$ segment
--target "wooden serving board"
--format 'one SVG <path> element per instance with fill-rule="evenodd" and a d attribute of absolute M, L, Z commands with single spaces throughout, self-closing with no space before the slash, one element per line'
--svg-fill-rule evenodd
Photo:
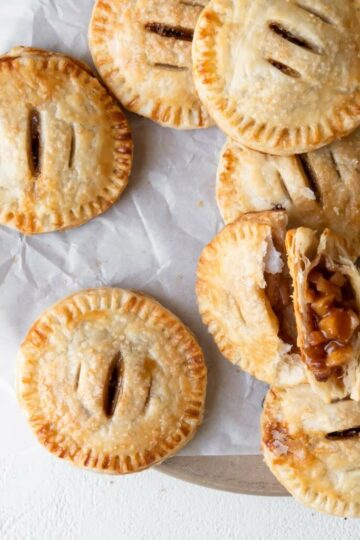
<path fill-rule="evenodd" d="M 167 460 L 157 467 L 159 471 L 182 480 L 195 484 L 210 488 L 242 494 L 246 494 L 268 496 L 286 496 L 290 494 L 282 487 L 264 464 L 262 456 L 258 455 L 245 455 L 243 456 L 220 456 L 174 457 Z"/>

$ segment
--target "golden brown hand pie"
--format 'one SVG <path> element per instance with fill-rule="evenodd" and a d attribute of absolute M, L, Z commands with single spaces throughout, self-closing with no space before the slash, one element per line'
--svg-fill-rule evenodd
<path fill-rule="evenodd" d="M 286 211 L 247 214 L 226 227 L 204 248 L 198 263 L 196 291 L 200 314 L 220 350 L 226 358 L 261 380 L 271 384 L 297 384 L 305 381 L 303 369 L 296 345 L 296 335 L 295 320 L 291 298 L 291 290 L 290 277 L 287 270 L 284 240 L 287 221 Z"/>
<path fill-rule="evenodd" d="M 20 348 L 17 378 L 18 393 L 21 404 L 38 439 L 52 453 L 78 466 L 115 474 L 129 473 L 144 469 L 167 458 L 185 445 L 193 436 L 202 419 L 206 389 L 206 368 L 202 351 L 190 331 L 173 315 L 154 300 L 139 293 L 118 289 L 105 288 L 82 291 L 62 301 L 44 313 L 32 326 Z"/>
<path fill-rule="evenodd" d="M 274 208 L 285 208 L 289 214 L 289 227 L 305 226 L 320 230 L 328 227 L 336 233 L 344 237 L 351 252 L 360 254 L 360 130 L 356 130 L 353 134 L 319 150 L 307 154 L 280 157 L 257 152 L 246 148 L 229 139 L 223 149 L 218 169 L 216 196 L 219 207 L 226 224 L 248 212 L 270 210 Z"/>
<path fill-rule="evenodd" d="M 272 154 L 285 155 L 308 152 L 331 142 L 355 129 L 360 123 L 360 23 L 355 4 L 352 0 L 333 1 L 319 0 L 315 3 L 311 0 L 211 0 L 201 14 L 195 29 L 193 45 L 193 65 L 195 85 L 203 102 L 219 126 L 228 136 L 250 148 Z"/>
<path fill-rule="evenodd" d="M 300 385 L 294 388 L 282 389 L 274 388 L 270 390 L 265 401 L 261 424 L 262 434 L 262 445 L 265 461 L 275 476 L 296 499 L 313 509 L 343 517 L 360 517 L 360 404 L 350 400 L 340 401 L 326 405 L 311 389 L 308 385 Z"/>
<path fill-rule="evenodd" d="M 288 231 L 286 239 L 288 262 L 294 285 L 294 304 L 298 334 L 298 345 L 301 349 L 302 357 L 307 367 L 307 376 L 314 390 L 326 401 L 345 398 L 349 396 L 353 399 L 360 401 L 360 276 L 358 270 L 348 254 L 341 240 L 327 229 L 319 239 L 314 231 L 304 228 Z"/>
<path fill-rule="evenodd" d="M 17 229 L 26 234 L 43 233 L 78 226 L 102 213 L 115 203 L 127 185 L 132 159 L 132 142 L 128 124 L 119 106 L 86 66 L 80 62 L 58 53 L 19 47 L 0 58 L 0 223 Z"/>
<path fill-rule="evenodd" d="M 207 0 L 194 1 L 162 0 L 97 0 L 94 9 L 89 31 L 89 42 L 94 61 L 103 79 L 122 104 L 130 110 L 167 126 L 184 129 L 202 128 L 211 125 L 212 121 L 200 101 L 194 86 L 192 75 L 191 44 L 196 21 Z"/>

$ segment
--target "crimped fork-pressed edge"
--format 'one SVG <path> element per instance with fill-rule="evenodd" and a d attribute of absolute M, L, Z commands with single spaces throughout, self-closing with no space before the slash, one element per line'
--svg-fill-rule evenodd
<path fill-rule="evenodd" d="M 20 350 L 17 374 L 17 394 L 22 408 L 27 412 L 27 404 L 33 405 L 37 403 L 36 364 L 34 359 L 24 357 L 24 347 L 29 346 L 35 349 L 43 344 L 56 327 L 62 325 L 66 321 L 74 321 L 84 313 L 101 309 L 115 310 L 133 314 L 149 324 L 158 326 L 176 350 L 186 358 L 186 370 L 192 381 L 192 391 L 183 416 L 179 421 L 177 429 L 165 439 L 161 440 L 151 451 L 138 452 L 124 456 L 112 455 L 95 452 L 90 448 L 79 448 L 72 439 L 56 430 L 42 412 L 41 406 L 35 408 L 40 412 L 27 414 L 29 423 L 40 441 L 51 453 L 76 465 L 102 472 L 113 474 L 125 474 L 140 471 L 161 462 L 174 454 L 190 441 L 203 419 L 207 377 L 207 371 L 203 354 L 192 333 L 179 319 L 151 297 L 134 291 L 110 288 L 84 290 L 62 300 L 44 312 L 31 328 Z"/>
<path fill-rule="evenodd" d="M 132 163 L 133 149 L 130 129 L 126 119 L 119 106 L 86 66 L 80 62 L 59 53 L 51 53 L 35 49 L 24 49 L 22 53 L 15 57 L 3 56 L 9 61 L 0 63 L 0 70 L 5 69 L 11 71 L 13 62 L 26 63 L 28 68 L 63 72 L 78 79 L 88 85 L 93 84 L 102 94 L 103 106 L 110 121 L 114 135 L 114 170 L 109 182 L 99 194 L 95 200 L 79 207 L 76 211 L 72 209 L 67 212 L 52 213 L 50 223 L 48 216 L 43 216 L 41 220 L 34 213 L 17 211 L 11 206 L 3 205 L 0 211 L 0 219 L 3 224 L 16 229 L 26 235 L 40 234 L 57 230 L 63 230 L 79 226 L 103 213 L 116 203 L 127 185 Z"/>
<path fill-rule="evenodd" d="M 198 97 L 189 107 L 175 106 L 157 99 L 151 100 L 145 99 L 130 87 L 115 65 L 112 58 L 108 52 L 106 36 L 111 32 L 115 15 L 108 0 L 99 0 L 94 7 L 89 29 L 89 46 L 95 64 L 100 74 L 113 93 L 120 101 L 124 107 L 135 113 L 146 116 L 164 126 L 185 130 L 210 127 L 213 123 L 212 119 Z"/>

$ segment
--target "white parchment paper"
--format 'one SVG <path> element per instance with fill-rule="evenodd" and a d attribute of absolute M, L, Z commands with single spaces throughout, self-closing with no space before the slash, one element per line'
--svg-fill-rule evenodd
<path fill-rule="evenodd" d="M 75 230 L 27 238 L 4 227 L 0 228 L 0 423 L 1 431 L 0 458 L 28 451 L 37 444 L 18 408 L 14 390 L 14 372 L 17 349 L 29 326 L 41 311 L 59 299 L 79 289 L 107 285 L 120 286 L 142 290 L 152 295 L 181 318 L 196 334 L 205 352 L 209 369 L 209 381 L 206 419 L 197 436 L 182 452 L 189 455 L 253 454 L 259 451 L 259 416 L 265 387 L 222 358 L 198 315 L 194 292 L 196 263 L 203 246 L 221 229 L 222 224 L 215 202 L 215 180 L 218 156 L 225 137 L 215 128 L 205 131 L 181 132 L 160 127 L 148 120 L 127 114 L 132 127 L 135 149 L 134 167 L 129 186 L 120 201 L 106 214 Z M 94 0 L 0 0 L 0 55 L 16 45 L 30 45 L 68 53 L 91 63 L 87 45 L 87 29 Z"/>

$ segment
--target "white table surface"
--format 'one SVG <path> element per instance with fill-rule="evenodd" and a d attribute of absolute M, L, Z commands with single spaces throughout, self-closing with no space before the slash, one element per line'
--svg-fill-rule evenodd
<path fill-rule="evenodd" d="M 48 455 L 46 451 L 39 447 L 13 459 L 0 460 L 0 540 L 202 540 L 303 540 L 343 540 L 360 538 L 360 521 L 328 517 L 304 508 L 290 498 L 268 498 L 237 495 L 211 490 L 185 483 L 155 471 L 144 472 L 125 477 L 114 477 L 86 472 L 74 468 Z"/>

